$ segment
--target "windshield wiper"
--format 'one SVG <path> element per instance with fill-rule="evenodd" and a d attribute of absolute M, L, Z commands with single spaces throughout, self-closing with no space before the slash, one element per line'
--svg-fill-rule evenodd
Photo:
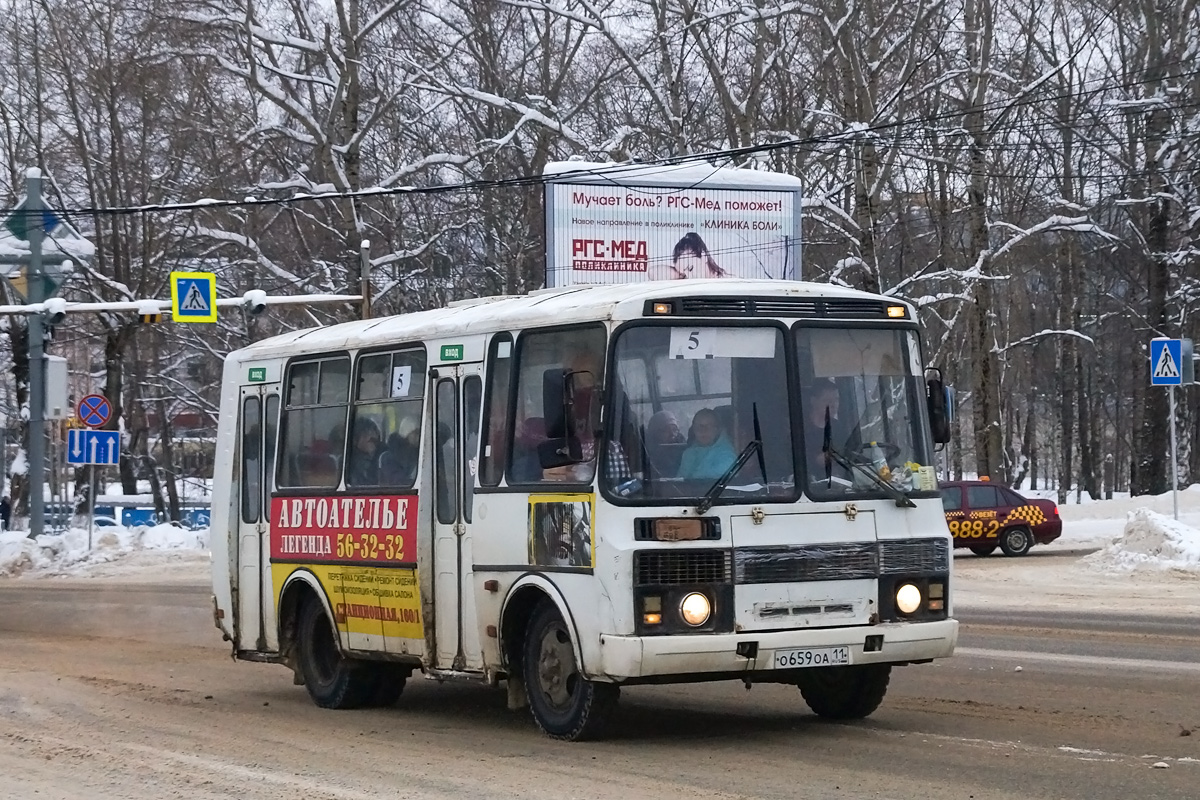
<path fill-rule="evenodd" d="M 721 476 L 717 480 L 705 494 L 697 507 L 697 513 L 701 515 L 705 514 L 724 490 L 737 472 L 745 465 L 756 450 L 761 454 L 762 450 L 762 444 L 760 440 L 756 439 L 749 442 L 741 452 L 731 467 Z"/>
<path fill-rule="evenodd" d="M 755 441 L 759 442 L 758 451 L 758 464 L 763 477 L 763 481 L 764 485 L 769 485 L 770 481 L 767 475 L 767 471 L 764 450 L 762 446 L 762 437 L 759 418 L 757 411 L 757 403 L 752 403 L 752 418 Z"/>
<path fill-rule="evenodd" d="M 830 444 L 826 444 L 824 450 L 840 465 L 849 472 L 856 468 L 891 496 L 899 507 L 916 508 L 916 504 L 905 494 L 880 477 L 873 469 L 850 459 L 835 448 Z M 831 473 L 832 465 L 828 465 L 826 471 Z"/>
<path fill-rule="evenodd" d="M 916 508 L 915 503 L 906 495 L 881 478 L 874 470 L 860 463 L 853 461 L 833 447 L 830 412 L 827 406 L 825 416 L 822 446 L 822 452 L 826 454 L 826 480 L 832 485 L 832 461 L 836 460 L 838 464 L 850 474 L 857 469 L 882 488 L 895 500 L 897 506 L 901 507 Z"/>

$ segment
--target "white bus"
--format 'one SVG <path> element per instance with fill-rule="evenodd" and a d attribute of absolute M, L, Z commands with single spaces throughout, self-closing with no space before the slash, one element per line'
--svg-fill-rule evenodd
<path fill-rule="evenodd" d="M 895 300 L 826 285 L 730 279 L 566 288 L 460 302 L 444 309 L 293 332 L 230 353 L 224 369 L 212 515 L 214 619 L 237 658 L 286 664 L 320 707 L 345 708 L 394 703 L 411 674 L 505 683 L 511 708 L 529 707 L 543 732 L 569 741 L 598 735 L 624 685 L 730 679 L 796 685 L 815 714 L 840 720 L 868 716 L 883 700 L 891 668 L 952 655 L 958 632 L 951 614 L 951 549 L 933 469 L 933 442 L 946 440 L 941 381 L 926 377 L 913 308 Z"/>

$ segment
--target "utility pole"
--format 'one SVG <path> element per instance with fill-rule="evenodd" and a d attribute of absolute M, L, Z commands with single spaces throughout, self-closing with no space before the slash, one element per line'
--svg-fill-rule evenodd
<path fill-rule="evenodd" d="M 362 296 L 361 305 L 361 320 L 371 319 L 371 306 L 370 259 L 369 255 L 370 241 L 365 239 L 360 242 L 360 292 Z"/>
<path fill-rule="evenodd" d="M 71 268 L 70 260 L 64 260 L 60 268 L 57 261 L 52 261 L 48 270 L 45 262 L 47 234 L 55 229 L 61 231 L 51 243 L 58 254 L 67 255 L 64 245 L 71 245 L 86 257 L 95 248 L 46 206 L 42 193 L 42 175 L 39 168 L 26 169 L 26 197 L 22 204 L 11 212 L 0 226 L 0 238 L 11 240 L 15 254 L 0 256 L 3 274 L 23 274 L 23 305 L 3 307 L 9 312 L 26 315 L 28 327 L 28 407 L 29 443 L 27 467 L 29 494 L 29 536 L 34 537 L 44 532 L 45 510 L 43 489 L 46 478 L 46 446 L 47 368 L 44 350 L 47 315 L 60 319 L 65 302 L 60 299 L 49 300 L 59 306 L 53 313 L 44 305 Z"/>
<path fill-rule="evenodd" d="M 28 472 L 30 523 L 29 535 L 30 539 L 44 532 L 45 420 L 44 324 L 42 314 L 29 314 L 28 319 L 29 366 L 29 457 Z M 43 236 L 43 209 L 40 168 L 32 167 L 26 171 L 26 187 L 27 197 L 24 209 L 27 216 L 26 227 L 30 251 L 27 278 L 27 300 L 31 305 L 45 301 L 42 264 Z"/>

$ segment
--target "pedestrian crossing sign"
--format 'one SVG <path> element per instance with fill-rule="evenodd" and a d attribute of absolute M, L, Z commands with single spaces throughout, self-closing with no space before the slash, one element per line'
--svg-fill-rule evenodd
<path fill-rule="evenodd" d="M 1182 349 L 1182 340 L 1176 339 L 1157 338 L 1150 341 L 1151 382 L 1152 386 L 1171 386 L 1182 385 L 1183 381 Z"/>
<path fill-rule="evenodd" d="M 206 272 L 171 272 L 170 277 L 173 319 L 177 322 L 215 322 L 217 317 L 216 294 L 216 277 L 214 273 Z"/>

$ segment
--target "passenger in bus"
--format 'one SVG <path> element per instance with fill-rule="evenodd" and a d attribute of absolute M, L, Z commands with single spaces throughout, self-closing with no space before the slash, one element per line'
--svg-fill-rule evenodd
<path fill-rule="evenodd" d="M 678 475 L 682 454 L 686 446 L 686 439 L 673 412 L 664 410 L 653 414 L 646 424 L 646 447 L 651 478 L 672 478 Z"/>
<path fill-rule="evenodd" d="M 291 485 L 300 486 L 325 487 L 331 488 L 336 487 L 340 479 L 337 459 L 332 452 L 332 446 L 328 440 L 316 439 L 294 460 L 294 474 L 291 480 Z"/>
<path fill-rule="evenodd" d="M 368 417 L 361 417 L 355 420 L 353 439 L 347 471 L 347 483 L 356 486 L 369 486 L 378 485 L 379 481 L 378 462 L 381 439 L 378 425 Z"/>
<path fill-rule="evenodd" d="M 400 421 L 397 431 L 388 435 L 386 445 L 379 457 L 379 485 L 392 486 L 411 486 L 415 481 L 419 460 L 419 444 L 420 430 L 418 421 L 411 417 L 405 417 Z"/>
<path fill-rule="evenodd" d="M 536 482 L 542 479 L 543 475 L 536 449 L 539 443 L 547 440 L 544 417 L 529 417 L 519 422 L 514 433 L 511 464 L 508 465 L 508 479 L 510 483 L 523 483 Z"/>
<path fill-rule="evenodd" d="M 725 473 L 737 459 L 737 455 L 727 433 L 722 429 L 718 415 L 711 408 L 704 408 L 697 412 L 693 418 L 691 429 L 693 441 L 682 453 L 679 471 L 679 477 L 687 479 L 716 479 Z"/>

